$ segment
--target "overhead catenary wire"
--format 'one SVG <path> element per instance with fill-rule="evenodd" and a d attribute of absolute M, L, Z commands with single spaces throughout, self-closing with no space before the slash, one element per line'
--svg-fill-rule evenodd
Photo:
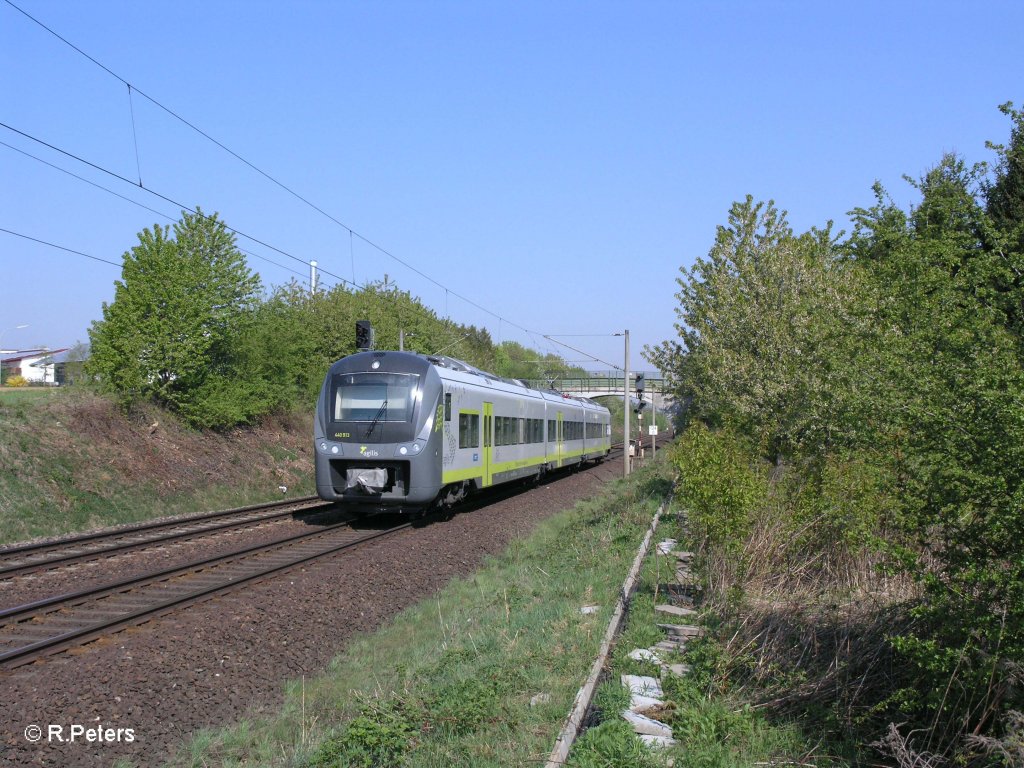
<path fill-rule="evenodd" d="M 483 312 L 528 334 L 528 329 L 449 288 L 369 238 L 360 233 L 224 144 L 172 109 L 146 93 L 57 32 L 10 0 L 3 0 L 11 7 L 97 66 L 109 75 L 215 145 L 266 179 L 342 228 L 383 254 L 439 288 L 443 289 L 467 304 Z M 321 271 L 340 280 L 345 280 L 325 270 Z M 141 174 L 138 186 L 142 187 Z M 355 285 L 354 279 L 350 284 Z"/>
<path fill-rule="evenodd" d="M 132 113 L 132 125 L 139 179 L 136 183 L 114 172 L 83 159 L 5 124 L 0 125 L 19 134 L 139 188 L 194 214 L 194 210 L 143 185 L 139 160 L 137 135 L 135 131 L 134 110 L 131 97 L 133 91 L 169 115 L 194 131 L 272 183 L 348 232 L 351 239 L 357 237 L 380 253 L 388 257 L 437 287 L 445 290 L 445 312 L 448 316 L 448 297 L 449 293 L 465 303 L 498 320 L 500 337 L 502 324 L 506 323 L 527 334 L 532 334 L 531 330 L 493 311 L 446 286 L 357 231 L 227 146 L 169 107 L 149 95 L 19 6 L 11 0 L 3 0 L 11 7 L 127 87 Z M 307 261 L 225 224 L 229 231 L 305 265 Z M 355 281 L 353 252 L 353 277 L 351 281 L 321 267 L 318 271 L 343 283 L 359 288 Z M 573 349 L 558 341 L 550 338 L 554 343 Z M 595 361 L 613 365 L 594 356 Z M 586 355 L 589 353 L 574 349 L 578 353 Z"/>
<path fill-rule="evenodd" d="M 622 370 L 622 367 L 609 362 L 595 356 L 590 355 L 588 352 L 584 351 L 563 342 L 559 341 L 551 335 L 544 334 L 544 337 L 550 341 L 565 347 L 579 354 L 591 357 L 592 360 L 605 364 L 616 370 Z M 602 336 L 607 337 L 612 334 L 593 334 L 593 336 Z"/>
<path fill-rule="evenodd" d="M 92 162 L 73 153 L 49 143 L 33 135 L 20 130 L 0 121 L 0 126 L 21 136 L 86 165 L 94 169 L 132 186 L 143 190 L 156 197 L 194 215 L 198 213 L 195 209 L 157 191 L 150 187 L 137 185 L 131 180 L 114 171 Z M 224 223 L 225 229 L 237 235 L 260 245 L 306 266 L 308 262 L 301 258 L 245 232 Z M 348 280 L 325 269 L 318 270 L 346 284 L 350 284 Z M 353 284 L 355 288 L 360 287 Z"/>
<path fill-rule="evenodd" d="M 103 173 L 152 195 L 190 213 L 205 216 L 189 206 L 146 186 L 140 186 L 118 173 L 88 160 L 1 121 L 0 126 L 14 133 Z M 243 231 L 239 230 L 224 223 L 225 229 L 239 236 L 256 243 L 305 265 L 306 261 Z M 28 153 L 5 142 L 0 143 L 29 157 L 84 181 L 130 202 L 136 202 L 119 194 Z M 117 266 L 112 262 L 81 252 L 8 230 L 2 231 L 92 259 Z M 445 289 L 445 311 L 448 316 L 448 293 L 476 307 L 483 309 L 480 305 L 465 298 L 444 286 L 440 286 Z M 357 289 L 364 289 L 368 286 L 360 286 L 321 267 L 320 272 Z M 549 335 L 541 334 L 548 340 L 584 355 L 588 353 L 561 342 Z M 506 320 L 511 325 L 531 335 L 535 332 L 520 325 Z M 615 368 L 619 367 L 595 356 L 590 356 L 594 360 Z M 167 215 L 146 206 L 141 206 L 163 217 Z M 495 318 L 502 319 L 495 313 L 484 310 Z M 605 336 L 608 334 L 593 334 L 597 336 Z M 264 257 L 252 253 L 259 259 Z"/>
<path fill-rule="evenodd" d="M 104 186 L 12 145 L 0 140 L 0 145 L 25 156 L 64 174 L 159 216 L 171 222 L 175 221 L 174 217 Z M 243 253 L 301 277 L 305 277 L 304 273 L 254 252 L 243 248 L 238 249 Z M 151 191 L 143 188 L 147 192 Z"/>
<path fill-rule="evenodd" d="M 78 255 L 95 261 L 100 262 L 119 268 L 123 267 L 123 263 L 117 263 L 79 251 L 11 230 L 0 227 L 1 232 L 70 253 Z"/>

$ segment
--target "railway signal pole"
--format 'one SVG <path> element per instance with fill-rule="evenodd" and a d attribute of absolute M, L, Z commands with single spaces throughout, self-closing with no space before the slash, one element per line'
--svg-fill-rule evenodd
<path fill-rule="evenodd" d="M 624 369 L 624 439 L 623 447 L 624 461 L 624 478 L 630 474 L 631 466 L 631 459 L 629 450 L 630 440 L 630 415 L 631 411 L 629 398 L 630 392 L 629 344 L 629 332 L 627 328 L 624 332 L 625 342 Z"/>

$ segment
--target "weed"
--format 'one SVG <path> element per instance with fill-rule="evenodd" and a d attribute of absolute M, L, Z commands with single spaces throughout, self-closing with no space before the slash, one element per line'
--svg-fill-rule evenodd
<path fill-rule="evenodd" d="M 571 768 L 654 768 L 665 765 L 639 741 L 629 725 L 622 720 L 615 718 L 587 730 L 575 744 L 567 765 Z"/>
<path fill-rule="evenodd" d="M 413 745 L 417 730 L 409 719 L 409 712 L 398 702 L 391 701 L 366 707 L 362 713 L 344 725 L 339 734 L 323 742 L 313 755 L 308 764 L 312 768 L 374 768 L 394 765 Z"/>

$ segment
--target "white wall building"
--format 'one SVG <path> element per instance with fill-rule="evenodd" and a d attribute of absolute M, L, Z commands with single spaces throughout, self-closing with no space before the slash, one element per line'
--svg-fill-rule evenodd
<path fill-rule="evenodd" d="M 54 349 L 39 348 L 0 354 L 0 361 L 3 377 L 5 381 L 11 376 L 20 375 L 31 383 L 56 384 L 56 364 L 54 357 L 67 351 L 68 348 Z"/>

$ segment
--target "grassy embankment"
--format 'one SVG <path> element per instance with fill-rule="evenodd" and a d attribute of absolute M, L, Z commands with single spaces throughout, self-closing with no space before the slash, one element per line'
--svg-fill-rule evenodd
<path fill-rule="evenodd" d="M 179 755 L 176 766 L 255 765 L 324 768 L 347 766 L 542 766 L 596 654 L 624 577 L 653 514 L 670 487 L 669 468 L 661 461 L 636 473 L 628 482 L 615 482 L 600 496 L 550 518 L 530 538 L 515 543 L 472 577 L 455 581 L 433 598 L 401 613 L 390 626 L 352 643 L 321 678 L 291 682 L 283 711 L 276 716 L 249 720 L 226 730 L 200 734 Z M 770 726 L 764 719 L 725 700 L 707 701 L 706 674 L 673 683 L 677 720 L 689 745 L 676 751 L 677 765 L 750 765 L 758 759 L 789 759 L 809 752 L 795 728 Z M 587 736 L 574 765 L 634 768 L 645 753 L 612 717 L 610 724 Z M 657 581 L 656 565 L 649 563 L 645 571 L 630 627 L 615 653 L 616 672 L 635 663 L 621 657 L 638 644 L 649 645 L 661 638 L 653 612 L 653 586 Z M 608 685 L 599 699 L 608 712 L 620 704 L 621 694 Z M 598 613 L 584 616 L 579 609 L 586 605 L 599 605 Z M 703 762 L 689 762 L 691 753 L 702 755 Z"/>
<path fill-rule="evenodd" d="M 33 389 L 5 389 L 0 392 L 0 544 L 164 516 L 211 510 L 285 497 L 278 486 L 287 486 L 287 497 L 313 493 L 309 414 L 287 414 L 268 420 L 264 426 L 219 433 L 194 431 L 183 426 L 169 413 L 148 405 L 126 414 L 111 402 L 84 390 Z"/>

